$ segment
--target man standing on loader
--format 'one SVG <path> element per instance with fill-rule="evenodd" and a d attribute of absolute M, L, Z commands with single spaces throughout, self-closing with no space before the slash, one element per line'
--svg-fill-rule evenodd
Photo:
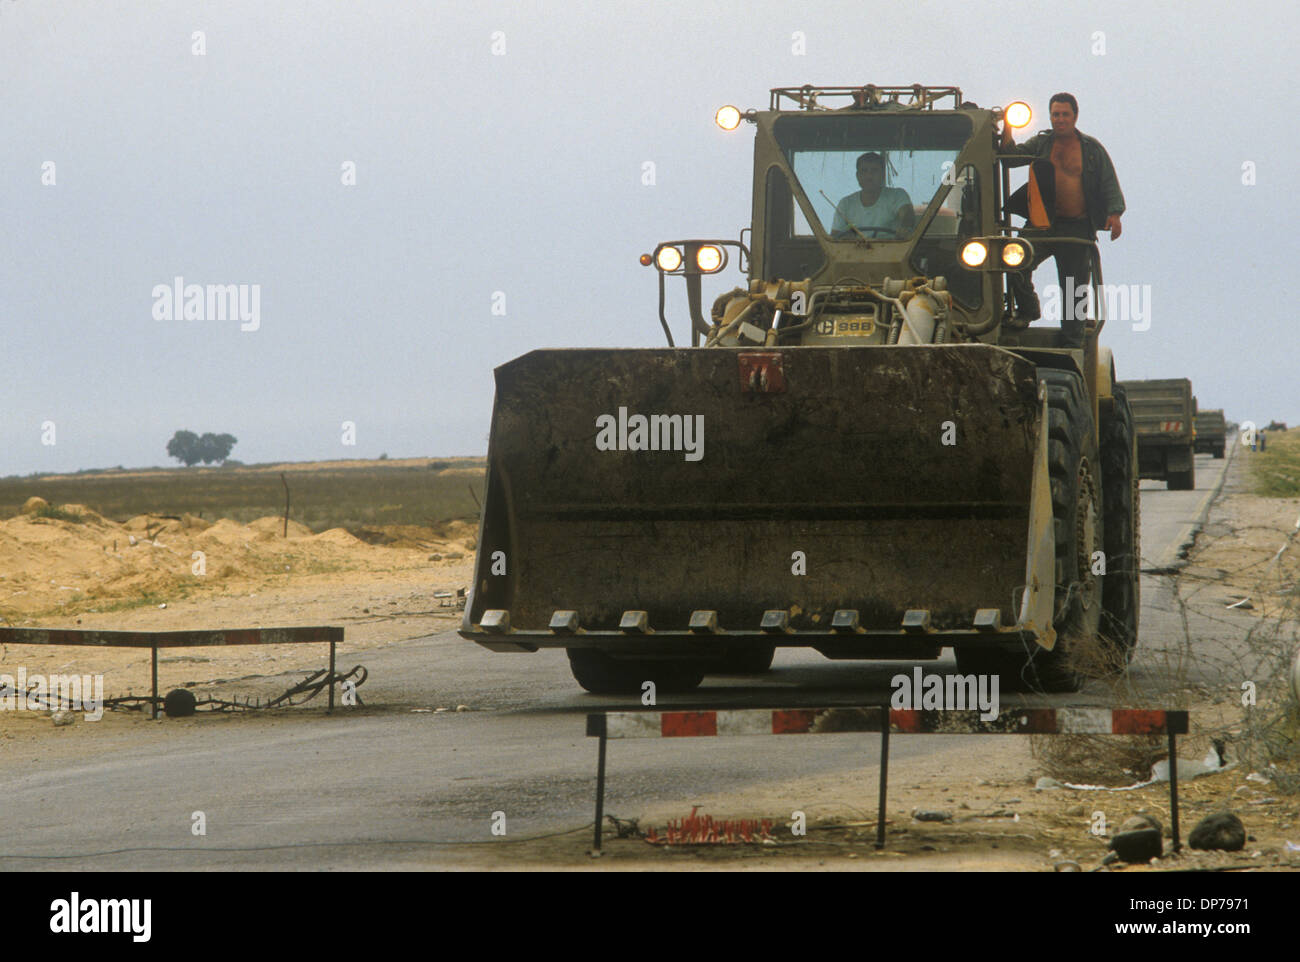
<path fill-rule="evenodd" d="M 1076 129 L 1078 107 L 1076 98 L 1067 92 L 1053 95 L 1049 104 L 1052 129 L 1038 134 L 1019 146 L 1012 141 L 1012 128 L 1004 123 L 1001 152 L 1051 160 L 1055 171 L 1055 205 L 1052 228 L 1045 230 L 1028 229 L 1022 232 L 1027 237 L 1063 236 L 1095 241 L 1097 230 L 1109 230 L 1112 241 L 1119 238 L 1125 203 L 1110 156 L 1100 142 Z M 1032 272 L 1046 257 L 1055 256 L 1062 303 L 1062 329 L 1070 347 L 1083 347 L 1084 316 L 1080 316 L 1076 292 L 1091 287 L 1091 249 L 1082 244 L 1051 244 L 1035 240 L 1036 256 L 1024 271 L 1007 274 L 1017 307 L 1016 319 L 1024 324 L 1041 317 L 1040 303 L 1032 285 Z"/>

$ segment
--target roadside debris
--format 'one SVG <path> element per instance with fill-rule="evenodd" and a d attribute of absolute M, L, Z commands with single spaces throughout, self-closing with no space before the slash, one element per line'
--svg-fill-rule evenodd
<path fill-rule="evenodd" d="M 918 821 L 925 822 L 947 822 L 952 821 L 953 817 L 952 812 L 937 810 L 926 810 L 918 809 L 913 811 L 913 818 Z"/>
<path fill-rule="evenodd" d="M 1243 823 L 1235 814 L 1224 812 L 1210 815 L 1202 819 L 1191 832 L 1188 843 L 1191 848 L 1207 850 L 1240 851 L 1244 847 L 1246 840 L 1246 833 Z"/>
<path fill-rule="evenodd" d="M 1161 823 L 1151 815 L 1140 814 L 1131 817 L 1122 824 L 1118 833 L 1112 837 L 1109 847 L 1122 860 L 1129 863 L 1144 863 L 1161 856 L 1163 851 L 1163 837 Z"/>
<path fill-rule="evenodd" d="M 652 826 L 645 835 L 645 842 L 657 845 L 731 844 L 775 844 L 775 839 L 771 835 L 773 821 L 769 819 L 714 820 L 711 815 L 697 816 L 698 806 L 693 806 L 690 815 L 682 819 L 669 821 L 662 836 Z"/>

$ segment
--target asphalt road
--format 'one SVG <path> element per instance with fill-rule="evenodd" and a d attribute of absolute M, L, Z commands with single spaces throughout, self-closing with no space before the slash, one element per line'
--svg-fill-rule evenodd
<path fill-rule="evenodd" d="M 466 843 L 492 842 L 492 812 L 505 812 L 508 840 L 576 828 L 592 820 L 595 740 L 584 737 L 585 712 L 638 702 L 585 695 L 572 680 L 563 653 L 491 654 L 449 632 L 366 653 L 370 679 L 362 692 L 368 707 L 327 715 L 307 708 L 259 716 L 159 721 L 167 737 L 140 739 L 131 725 L 90 756 L 19 769 L 0 764 L 0 870 L 429 868 Z M 674 741 L 612 742 L 607 812 L 635 814 L 647 799 L 681 799 L 807 775 L 864 769 L 875 764 L 875 749 L 847 736 L 822 740 L 814 753 L 802 739 L 699 739 L 684 753 Z M 888 697 L 890 677 L 914 667 L 908 662 L 832 662 L 802 650 L 784 650 L 764 680 L 710 679 L 690 699 L 719 705 L 875 703 Z M 1152 691 L 1188 682 L 1235 684 L 1228 671 L 1237 615 L 1190 625 L 1200 657 L 1188 663 L 1182 618 L 1166 574 L 1144 576 L 1141 647 L 1130 674 L 1132 685 Z M 1142 532 L 1144 561 L 1152 571 L 1168 567 L 1206 509 L 1228 462 L 1197 456 L 1197 491 L 1177 492 L 1143 481 Z M 944 759 L 972 751 L 971 740 L 915 736 L 894 740 L 892 757 Z M 1004 707 L 1019 703 L 1105 703 L 1105 686 L 1091 685 L 1078 695 L 1002 697 Z M 956 670 L 950 653 L 938 662 L 922 663 L 929 672 Z M 193 812 L 205 813 L 207 835 L 191 833 Z M 471 710 L 438 713 L 426 710 L 458 704 Z M 681 700 L 662 696 L 660 708 Z"/>

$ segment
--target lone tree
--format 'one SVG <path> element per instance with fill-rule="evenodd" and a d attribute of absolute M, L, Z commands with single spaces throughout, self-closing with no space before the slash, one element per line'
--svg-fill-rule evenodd
<path fill-rule="evenodd" d="M 200 462 L 207 464 L 223 462 L 228 458 L 233 447 L 238 441 L 233 435 L 205 433 L 201 436 L 187 430 L 178 430 L 168 443 L 166 449 L 169 456 L 175 458 L 188 467 Z"/>

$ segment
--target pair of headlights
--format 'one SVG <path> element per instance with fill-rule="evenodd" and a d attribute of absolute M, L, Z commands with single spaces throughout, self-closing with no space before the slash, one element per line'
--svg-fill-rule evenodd
<path fill-rule="evenodd" d="M 967 242 L 961 250 L 961 261 L 970 269 L 1018 269 L 1033 257 L 1032 247 L 1026 242 L 1018 239 L 978 239 Z M 990 263 L 990 245 L 996 250 L 996 259 L 1000 261 L 1000 266 Z"/>
<path fill-rule="evenodd" d="M 657 248 L 654 255 L 644 254 L 640 257 L 641 265 L 648 266 L 653 263 L 664 273 L 675 273 L 681 271 L 690 256 L 694 265 L 693 269 L 687 267 L 687 272 L 692 273 L 713 274 L 721 270 L 726 264 L 727 258 L 723 248 L 712 244 L 690 245 L 685 253 L 677 246 L 666 244 Z"/>

